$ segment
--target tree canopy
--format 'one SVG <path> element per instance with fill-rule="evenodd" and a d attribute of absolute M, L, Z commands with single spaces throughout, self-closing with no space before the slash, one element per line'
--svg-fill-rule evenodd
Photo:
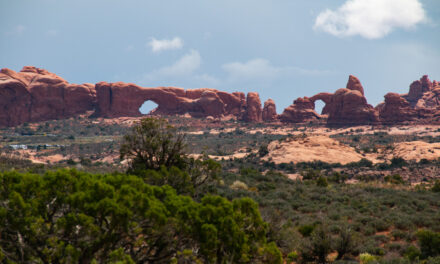
<path fill-rule="evenodd" d="M 226 262 L 241 263 L 281 263 L 281 254 L 275 245 L 266 242 L 267 225 L 261 218 L 257 204 L 248 198 L 236 199 L 231 202 L 219 196 L 205 196 L 199 204 L 187 196 L 177 195 L 175 190 L 169 186 L 152 186 L 145 183 L 141 177 L 123 174 L 90 174 L 73 170 L 62 170 L 55 172 L 47 172 L 42 176 L 37 174 L 10 172 L 0 173 L 0 258 L 9 262 L 66 263 L 89 263 L 93 261 L 104 262 L 120 261 L 124 263 L 169 263 L 173 261 L 196 260 L 206 263 L 222 263 Z"/>
<path fill-rule="evenodd" d="M 133 126 L 131 132 L 124 136 L 120 151 L 120 160 L 127 159 L 129 163 L 129 168 L 131 171 L 142 170 L 159 170 L 161 166 L 169 167 L 173 166 L 182 167 L 186 156 L 185 150 L 184 135 L 178 132 L 176 128 L 169 124 L 165 119 L 159 118 L 145 118 Z"/>

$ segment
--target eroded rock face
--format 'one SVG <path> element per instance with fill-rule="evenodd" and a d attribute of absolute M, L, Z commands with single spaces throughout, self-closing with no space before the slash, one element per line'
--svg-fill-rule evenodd
<path fill-rule="evenodd" d="M 392 124 L 408 121 L 415 122 L 440 122 L 440 84 L 436 81 L 431 82 L 427 75 L 412 83 L 408 94 L 401 95 L 393 93 L 385 94 L 385 102 L 374 108 L 367 103 L 362 85 L 358 78 L 350 75 L 346 88 L 339 89 L 334 93 L 320 93 L 310 97 L 299 98 L 290 106 L 285 109 L 281 115 L 277 115 L 275 103 L 271 98 L 265 102 L 263 110 L 258 93 L 250 93 L 246 96 L 240 92 L 229 93 L 207 88 L 185 90 L 181 88 L 171 87 L 145 88 L 134 84 L 120 82 L 114 83 L 101 82 L 96 84 L 71 84 L 62 78 L 43 69 L 25 65 L 19 73 L 6 68 L 0 71 L 0 127 L 20 125 L 25 122 L 32 122 L 68 118 L 94 110 L 95 117 L 134 117 L 143 115 L 139 112 L 140 106 L 149 99 L 159 105 L 151 113 L 162 115 L 189 115 L 194 117 L 233 118 L 250 122 L 271 122 L 279 119 L 284 122 L 300 123 L 318 120 L 328 116 L 327 125 L 354 125 L 383 123 Z M 315 100 L 322 100 L 325 104 L 321 115 L 315 112 Z"/>
<path fill-rule="evenodd" d="M 352 75 L 350 75 L 347 83 L 346 88 L 350 90 L 354 90 L 359 91 L 364 97 L 364 90 L 362 85 L 358 78 Z"/>
<path fill-rule="evenodd" d="M 262 122 L 262 111 L 261 102 L 259 96 L 259 94 L 255 92 L 250 92 L 247 94 L 246 109 L 246 113 L 247 111 L 246 117 L 246 121 L 251 122 Z"/>
<path fill-rule="evenodd" d="M 269 100 L 265 101 L 263 109 L 262 116 L 263 121 L 268 122 L 274 121 L 278 119 L 278 115 L 277 115 L 275 102 L 271 99 L 267 99 Z"/>
<path fill-rule="evenodd" d="M 331 100 L 330 104 L 328 106 L 328 118 L 327 125 L 356 125 L 373 124 L 378 123 L 379 119 L 377 111 L 372 106 L 368 104 L 366 98 L 362 95 L 360 91 L 356 90 L 350 90 L 346 88 L 341 88 L 334 93 Z"/>
<path fill-rule="evenodd" d="M 431 82 L 426 74 L 421 79 L 413 82 L 410 86 L 409 93 L 400 95 L 393 93 L 388 93 L 385 97 L 385 102 L 376 107 L 380 114 L 380 118 L 383 123 L 392 124 L 409 121 L 419 123 L 439 122 L 440 113 L 440 88 L 437 81 Z"/>
<path fill-rule="evenodd" d="M 125 116 L 134 117 L 143 115 L 139 112 L 140 106 L 149 99 L 159 105 L 153 112 L 157 114 L 189 114 L 195 117 L 219 117 L 231 115 L 238 119 L 258 122 L 262 121 L 261 105 L 258 94 L 250 92 L 248 100 L 244 94 L 239 92 L 229 93 L 207 88 L 185 90 L 181 88 L 171 87 L 146 88 L 133 84 L 120 82 L 114 83 L 101 82 L 96 84 L 71 84 L 60 77 L 43 69 L 29 66 L 25 66 L 19 73 L 9 69 L 2 69 L 0 73 L 0 126 L 15 126 L 26 122 L 30 122 L 68 118 L 95 109 L 93 116 L 98 117 L 121 117 Z"/>
<path fill-rule="evenodd" d="M 314 101 L 307 97 L 303 98 L 299 98 L 294 101 L 293 104 L 286 108 L 280 116 L 280 120 L 284 122 L 297 123 L 302 123 L 312 121 L 316 121 L 322 117 L 316 113 Z"/>
<path fill-rule="evenodd" d="M 139 109 L 144 102 L 150 100 L 156 103 L 159 106 L 152 112 L 155 114 L 164 114 L 168 115 L 179 114 L 189 114 L 194 117 L 205 117 L 209 116 L 216 117 L 220 117 L 224 115 L 231 115 L 240 116 L 243 108 L 245 110 L 246 101 L 243 93 L 235 93 L 231 94 L 208 88 L 185 90 L 181 88 L 169 87 L 147 88 L 128 83 L 112 83 L 100 82 L 95 86 L 97 93 L 98 105 L 94 116 L 109 117 L 134 116 L 141 116 Z"/>
<path fill-rule="evenodd" d="M 389 93 L 385 95 L 385 102 L 375 108 L 379 111 L 379 115 L 381 122 L 388 124 L 398 123 L 401 122 L 408 121 L 412 120 L 417 117 L 417 112 L 413 109 L 408 101 L 396 93 Z"/>
<path fill-rule="evenodd" d="M 322 100 L 325 104 L 325 105 L 322 110 L 322 115 L 327 115 L 329 112 L 329 107 L 331 100 L 331 99 L 333 95 L 332 93 L 319 93 L 310 98 L 310 100 L 314 102 L 314 103 L 318 100 Z"/>
<path fill-rule="evenodd" d="M 374 124 L 379 122 L 378 112 L 372 106 L 368 104 L 364 94 L 364 90 L 360 81 L 354 76 L 350 75 L 347 84 L 347 88 L 343 88 L 336 91 L 334 94 L 330 93 L 319 93 L 310 98 L 306 97 L 295 100 L 294 104 L 285 109 L 282 115 L 280 115 L 280 119 L 285 122 L 290 122 L 299 123 L 321 119 L 324 117 L 315 112 L 315 100 L 322 100 L 325 104 L 322 113 L 324 115 L 328 115 L 327 124 L 334 126 L 370 124 Z"/>
<path fill-rule="evenodd" d="M 93 110 L 96 100 L 94 85 L 90 84 L 83 84 L 81 85 L 71 84 L 56 75 L 45 70 L 30 66 L 26 66 L 19 73 L 9 69 L 2 69 L 0 79 L 0 92 L 1 96 L 0 103 L 1 113 L 0 126 L 15 126 L 26 122 L 43 121 L 53 119 L 59 119 L 71 117 L 89 110 Z"/>
<path fill-rule="evenodd" d="M 413 107 L 417 105 L 418 101 L 423 97 L 424 93 L 428 92 L 428 91 L 432 90 L 433 86 L 433 84 L 429 79 L 427 75 L 424 75 L 421 79 L 413 82 L 410 86 L 409 93 L 405 96 L 406 98 L 410 103 Z"/>

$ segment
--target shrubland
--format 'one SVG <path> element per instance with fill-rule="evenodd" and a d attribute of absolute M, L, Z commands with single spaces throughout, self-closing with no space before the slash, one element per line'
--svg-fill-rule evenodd
<path fill-rule="evenodd" d="M 258 133 L 250 135 L 238 129 L 213 135 L 207 133 L 199 135 L 192 134 L 184 136 L 182 132 L 188 128 L 182 122 L 178 128 L 161 119 L 148 118 L 140 121 L 130 128 L 119 128 L 110 124 L 104 128 L 82 128 L 75 119 L 67 121 L 72 127 L 69 137 L 56 139 L 76 142 L 89 137 L 107 139 L 115 133 L 126 135 L 116 141 L 82 141 L 82 157 L 78 160 L 67 160 L 65 164 L 37 165 L 11 155 L 0 155 L 0 259 L 5 263 L 292 263 L 440 263 L 440 202 L 439 181 L 414 187 L 396 172 L 385 177 L 369 178 L 357 175 L 364 170 L 391 171 L 402 167 L 417 168 L 437 165 L 438 161 L 408 162 L 397 157 L 387 164 L 373 164 L 367 159 L 345 165 L 320 162 L 284 163 L 263 162 L 259 159 L 267 154 L 267 144 L 273 140 L 282 140 L 283 136 Z M 206 155 L 190 156 L 194 149 L 207 154 L 231 153 L 246 147 L 256 150 L 245 157 L 215 162 Z M 89 154 L 109 153 L 110 149 L 120 154 L 124 167 L 117 167 L 96 162 Z M 350 138 L 348 144 L 359 142 L 358 149 L 375 143 L 388 144 L 393 138 L 384 133 L 365 138 Z M 47 133 L 65 129 L 59 122 L 47 122 L 36 129 L 43 133 Z M 26 134 L 36 130 L 24 125 L 16 132 Z M 287 174 L 299 175 L 303 180 L 291 180 Z M 361 181 L 356 184 L 347 184 L 355 178 Z M 7 138 L 15 142 L 19 136 Z M 37 140 L 40 136 L 35 134 L 30 136 Z"/>

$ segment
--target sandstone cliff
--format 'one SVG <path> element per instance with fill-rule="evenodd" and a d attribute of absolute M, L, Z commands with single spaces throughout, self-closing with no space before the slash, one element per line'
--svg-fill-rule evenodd
<path fill-rule="evenodd" d="M 412 83 L 407 94 L 389 93 L 385 95 L 385 101 L 374 108 L 367 101 L 364 94 L 364 88 L 357 77 L 350 75 L 346 87 L 339 89 L 334 93 L 319 93 L 311 97 L 303 97 L 296 100 L 279 115 L 277 116 L 275 102 L 269 98 L 262 109 L 259 94 L 251 92 L 246 95 L 241 92 L 229 93 L 210 88 L 190 89 L 171 87 L 148 88 L 129 83 L 118 82 L 114 83 L 100 82 L 96 84 L 72 84 L 60 77 L 43 69 L 25 65 L 19 73 L 5 68 L 0 70 L 0 127 L 15 126 L 25 123 L 67 118 L 86 113 L 93 113 L 93 117 L 134 117 L 141 116 L 139 109 L 144 102 L 149 100 L 154 102 L 159 106 L 151 112 L 158 115 L 179 115 L 188 114 L 193 117 L 209 117 L 216 118 L 229 117 L 249 122 L 278 122 L 301 123 L 326 119 L 329 126 L 363 125 L 368 124 L 398 124 L 404 122 L 426 123 L 433 122 L 440 123 L 440 84 L 435 81 L 431 82 L 427 75 Z M 315 103 L 318 99 L 326 103 L 320 115 L 315 110 Z"/>

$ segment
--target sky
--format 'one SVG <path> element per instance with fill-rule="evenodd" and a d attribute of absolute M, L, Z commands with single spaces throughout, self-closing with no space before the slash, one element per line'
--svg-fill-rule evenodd
<path fill-rule="evenodd" d="M 357 76 L 362 82 L 368 102 L 373 105 L 380 103 L 387 92 L 407 93 L 411 82 L 426 74 L 433 80 L 440 80 L 440 0 L 203 0 L 27 0 L 1 0 L 0 5 L 0 67 L 18 71 L 26 64 L 49 70 L 72 83 L 96 83 L 100 81 L 114 82 L 118 81 L 132 82 L 145 87 L 176 86 L 187 89 L 207 87 L 226 91 L 259 92 L 262 102 L 269 98 L 275 100 L 279 114 L 298 97 L 311 96 L 320 92 L 333 92 L 345 86 L 350 74 Z"/>

